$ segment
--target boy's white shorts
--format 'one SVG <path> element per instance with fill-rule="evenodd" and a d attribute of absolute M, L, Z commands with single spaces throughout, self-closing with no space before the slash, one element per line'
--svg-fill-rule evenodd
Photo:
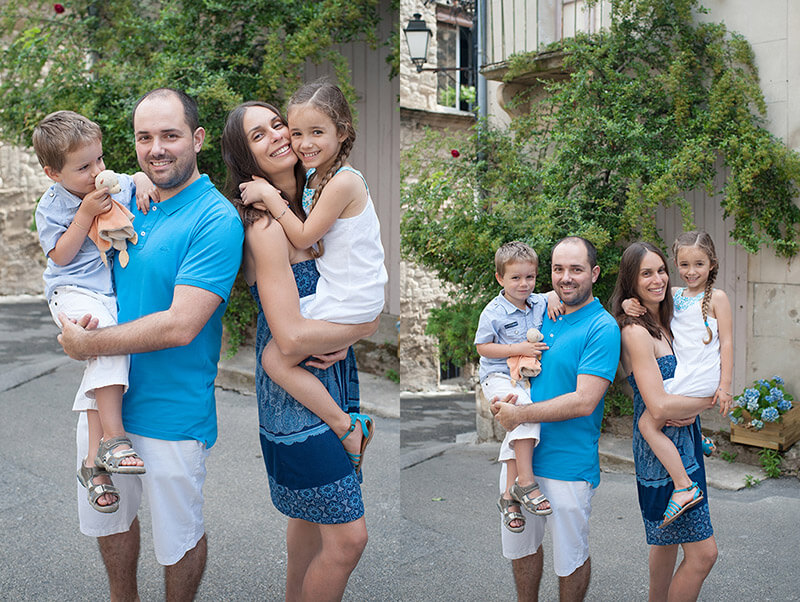
<path fill-rule="evenodd" d="M 72 319 L 78 319 L 86 314 L 90 314 L 99 320 L 98 328 L 117 325 L 117 313 L 116 298 L 78 287 L 72 286 L 61 286 L 54 290 L 48 303 L 51 314 L 57 325 L 61 327 L 57 315 L 62 312 Z M 100 356 L 87 361 L 82 381 L 74 400 L 73 411 L 97 410 L 94 389 L 115 385 L 123 385 L 123 392 L 128 390 L 129 356 L 121 355 L 119 356 Z"/>
<path fill-rule="evenodd" d="M 78 505 L 81 532 L 93 538 L 127 532 L 138 512 L 143 492 L 148 503 L 152 520 L 152 532 L 157 562 L 166 566 L 175 564 L 189 551 L 193 549 L 204 533 L 202 489 L 206 475 L 205 461 L 209 453 L 204 444 L 195 440 L 168 441 L 144 437 L 128 433 L 134 448 L 144 461 L 147 473 L 140 475 L 111 474 L 111 479 L 120 492 L 120 507 L 115 513 L 99 513 L 89 505 L 87 490 L 77 483 Z M 88 425 L 85 412 L 80 414 L 77 431 L 77 469 L 87 454 L 88 442 Z"/>
<path fill-rule="evenodd" d="M 511 393 L 519 396 L 515 405 L 527 405 L 532 403 L 529 394 L 529 389 L 524 385 L 529 385 L 528 379 L 524 379 L 515 383 L 509 376 L 503 373 L 490 373 L 481 384 L 484 395 L 489 402 L 494 397 L 503 398 Z M 515 459 L 514 442 L 520 439 L 533 439 L 537 445 L 540 438 L 540 423 L 522 423 L 506 434 L 501 445 L 498 461 L 503 462 Z"/>
<path fill-rule="evenodd" d="M 543 541 L 545 530 L 545 524 L 549 525 L 552 537 L 554 571 L 560 577 L 567 577 L 583 565 L 589 557 L 589 519 L 591 511 L 591 501 L 595 491 L 587 481 L 561 481 L 547 478 L 537 477 L 537 481 L 542 492 L 550 502 L 553 513 L 547 516 L 535 516 L 522 507 L 522 511 L 526 519 L 525 528 L 522 533 L 512 533 L 500 523 L 503 556 L 512 560 L 519 559 L 536 553 Z M 506 477 L 506 467 L 504 463 L 501 470 L 499 485 L 501 494 L 505 489 Z"/>

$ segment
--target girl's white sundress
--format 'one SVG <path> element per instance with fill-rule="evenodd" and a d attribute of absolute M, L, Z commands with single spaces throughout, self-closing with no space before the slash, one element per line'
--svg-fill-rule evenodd
<path fill-rule="evenodd" d="M 338 219 L 322 239 L 324 246 L 324 254 L 315 260 L 320 276 L 315 293 L 300 299 L 301 314 L 307 318 L 349 324 L 367 323 L 375 319 L 384 308 L 384 289 L 388 276 L 384 263 L 384 251 L 381 243 L 379 223 L 366 181 L 361 173 L 349 166 L 343 166 L 336 173 L 346 170 L 357 174 L 364 182 L 367 193 L 367 202 L 362 212 L 356 216 Z M 303 207 L 308 215 L 314 190 L 306 187 L 303 193 Z M 314 173 L 310 169 L 306 180 Z"/>
<path fill-rule="evenodd" d="M 673 394 L 696 397 L 705 397 L 714 395 L 719 385 L 720 375 L 720 351 L 717 320 L 708 315 L 707 321 L 712 333 L 712 340 L 708 345 L 703 342 L 708 336 L 702 316 L 702 305 L 704 293 L 691 297 L 684 296 L 685 288 L 679 288 L 674 295 L 674 314 L 671 325 L 674 338 L 673 343 L 674 351 L 677 361 L 674 378 L 664 381 L 665 392 Z"/>

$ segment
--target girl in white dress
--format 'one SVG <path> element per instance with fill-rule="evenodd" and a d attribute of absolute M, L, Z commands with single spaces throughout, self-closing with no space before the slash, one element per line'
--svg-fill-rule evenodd
<path fill-rule="evenodd" d="M 378 220 L 364 177 L 346 163 L 355 139 L 355 132 L 348 103 L 338 86 L 325 82 L 315 82 L 302 86 L 290 100 L 287 111 L 291 148 L 278 149 L 275 153 L 294 151 L 307 171 L 302 203 L 307 217 L 304 221 L 288 210 L 286 200 L 266 180 L 257 177 L 240 185 L 242 200 L 247 204 L 261 201 L 284 230 L 288 239 L 298 249 L 311 248 L 320 275 L 315 294 L 300 299 L 301 312 L 305 318 L 349 324 L 371 323 L 377 319 L 384 306 L 384 287 L 388 279 Z M 279 348 L 273 339 L 266 347 L 261 358 L 263 367 L 272 380 L 316 414 L 339 436 L 356 470 L 360 471 L 364 450 L 373 433 L 373 422 L 367 415 L 352 413 L 348 416 L 349 424 L 342 424 L 338 407 L 318 378 L 298 365 L 307 358 Z"/>
<path fill-rule="evenodd" d="M 732 315 L 730 303 L 724 290 L 712 288 L 720 267 L 711 237 L 704 231 L 690 231 L 679 236 L 673 245 L 673 254 L 679 274 L 687 287 L 672 289 L 674 313 L 670 326 L 673 336 L 673 349 L 677 362 L 674 377 L 663 382 L 666 393 L 694 397 L 713 397 L 723 415 L 727 414 L 732 401 L 733 344 L 732 339 Z M 666 509 L 661 527 L 665 527 L 686 511 L 702 500 L 702 491 L 689 478 L 674 443 L 661 431 L 666 422 L 657 420 L 645 409 L 639 421 L 640 432 L 669 474 L 675 486 L 675 490 Z M 636 298 L 623 301 L 623 307 L 628 315 L 639 316 L 646 311 Z M 713 443 L 704 437 L 703 446 L 707 456 L 713 448 Z"/>

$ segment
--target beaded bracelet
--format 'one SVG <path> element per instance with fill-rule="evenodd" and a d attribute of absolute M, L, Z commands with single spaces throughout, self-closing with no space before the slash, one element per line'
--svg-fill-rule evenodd
<path fill-rule="evenodd" d="M 284 207 L 284 208 L 283 212 L 279 215 L 274 217 L 275 220 L 280 220 L 286 212 L 287 211 L 287 207 Z"/>

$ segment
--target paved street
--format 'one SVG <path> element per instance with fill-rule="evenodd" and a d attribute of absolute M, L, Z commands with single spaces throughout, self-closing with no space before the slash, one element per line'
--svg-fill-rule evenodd
<path fill-rule="evenodd" d="M 377 416 L 378 431 L 368 453 L 364 486 L 370 542 L 346 592 L 345 600 L 505 601 L 515 599 L 509 564 L 499 554 L 496 445 L 455 444 L 456 436 L 474 429 L 472 402 L 468 398 L 402 398 L 400 420 Z M 42 301 L 0 303 L 0 467 L 0 600 L 71 600 L 105 598 L 104 572 L 94 541 L 79 534 L 74 509 L 74 416 L 70 409 L 82 366 L 62 356 L 55 341 L 56 330 Z M 285 565 L 284 519 L 269 502 L 265 472 L 258 445 L 254 397 L 218 389 L 220 437 L 210 456 L 205 493 L 209 562 L 198 600 L 282 600 Z M 710 490 L 711 511 L 720 550 L 719 561 L 706 583 L 700 600 L 799 600 L 800 490 L 797 479 L 780 479 L 743 491 Z M 593 569 L 589 600 L 645 600 L 647 591 L 647 553 L 631 475 L 606 473 L 594 499 L 591 540 Z M 163 599 L 161 572 L 152 555 L 149 518 L 143 511 L 143 547 L 139 573 L 142 601 Z M 557 600 L 556 580 L 547 554 L 541 600 Z"/>

